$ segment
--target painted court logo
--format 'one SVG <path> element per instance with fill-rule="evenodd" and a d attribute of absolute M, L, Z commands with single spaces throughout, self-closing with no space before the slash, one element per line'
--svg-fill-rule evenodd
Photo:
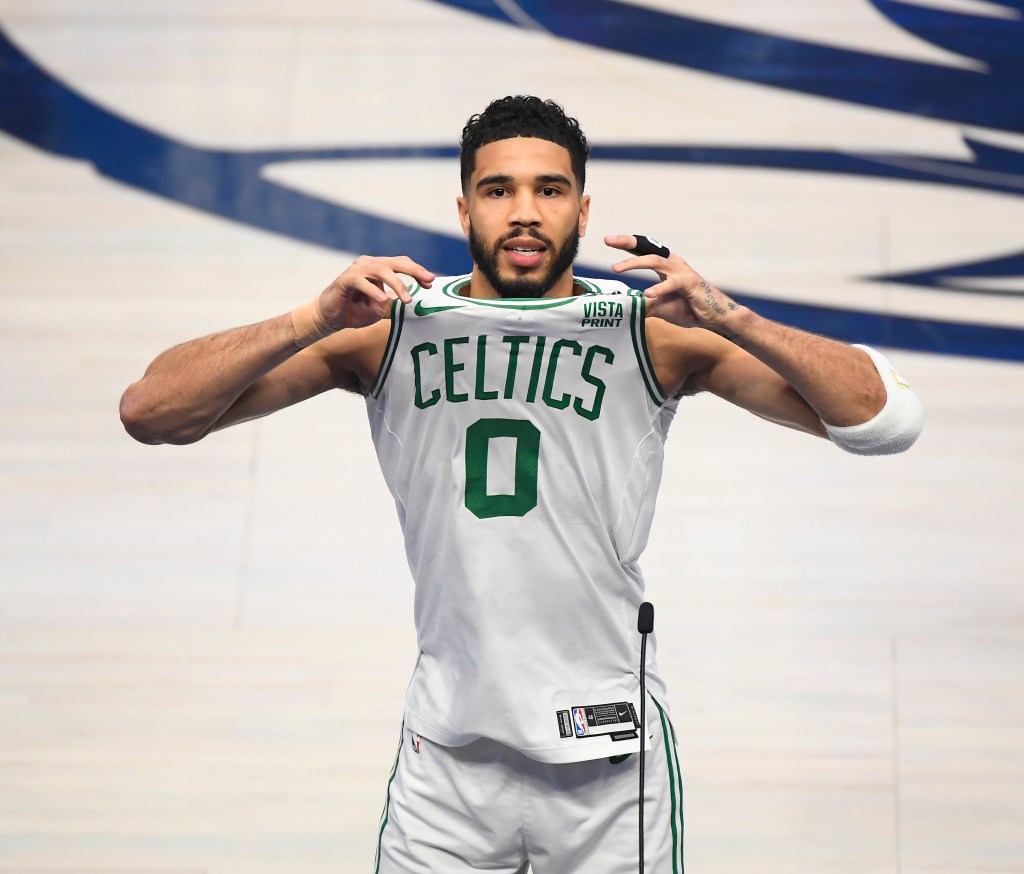
<path fill-rule="evenodd" d="M 1022 0 L 989 0 L 985 3 L 938 4 L 933 0 L 863 0 L 900 31 L 976 63 L 954 66 L 829 45 L 761 30 L 756 24 L 738 26 L 616 0 L 590 0 L 572 5 L 579 15 L 565 16 L 562 4 L 528 2 L 529 15 L 509 16 L 501 0 L 428 0 L 511 27 L 542 30 L 590 49 L 640 58 L 651 63 L 830 101 L 836 106 L 872 109 L 946 125 L 943 142 L 961 140 L 959 152 L 906 151 L 902 142 L 863 153 L 760 142 L 594 143 L 590 155 L 603 162 L 645 162 L 665 168 L 699 166 L 818 174 L 926 187 L 930 191 L 1021 198 L 1024 149 L 992 141 L 986 132 L 1024 134 L 1024 103 L 1019 97 L 1022 69 Z M 465 239 L 303 192 L 276 181 L 266 168 L 289 161 L 456 159 L 459 148 L 449 142 L 412 146 L 406 141 L 390 145 L 240 149 L 199 147 L 144 125 L 93 100 L 73 83 L 59 78 L 9 37 L 0 19 L 0 131 L 50 154 L 91 164 L 98 176 L 233 222 L 343 252 L 363 251 L 369 239 L 379 251 L 399 251 L 445 276 L 467 272 Z M 790 303 L 758 288 L 727 288 L 745 303 L 801 328 L 853 342 L 875 342 L 898 348 L 1019 361 L 1024 359 L 1024 330 L 1017 321 L 990 324 L 950 321 L 947 317 L 839 307 L 835 301 Z M 893 272 L 867 261 L 853 273 L 857 281 L 896 283 L 908 290 L 962 294 L 977 302 L 985 295 L 1016 301 L 1024 292 L 1024 252 L 1016 242 L 994 247 L 980 234 L 975 246 L 951 260 L 940 245 Z M 617 316 L 604 305 L 583 316 L 585 327 L 614 327 Z M 596 266 L 585 270 L 592 277 L 622 279 Z M 418 307 L 420 316 L 440 312 L 440 304 Z M 784 65 L 761 63 L 763 57 L 786 57 Z M 807 10 L 826 5 L 797 0 Z"/>

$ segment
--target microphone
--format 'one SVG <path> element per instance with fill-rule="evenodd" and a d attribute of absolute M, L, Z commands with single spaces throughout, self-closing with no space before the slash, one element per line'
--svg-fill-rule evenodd
<path fill-rule="evenodd" d="M 641 691 L 640 712 L 641 733 L 640 738 L 639 769 L 639 874 L 644 874 L 644 787 L 645 765 L 645 750 L 648 732 L 646 714 L 646 653 L 647 635 L 654 631 L 654 608 L 650 602 L 643 602 L 639 608 L 637 624 L 638 631 L 641 635 L 640 680 Z"/>
<path fill-rule="evenodd" d="M 638 632 L 642 634 L 648 634 L 653 632 L 654 622 L 654 606 L 649 602 L 644 602 L 639 606 L 638 621 Z"/>

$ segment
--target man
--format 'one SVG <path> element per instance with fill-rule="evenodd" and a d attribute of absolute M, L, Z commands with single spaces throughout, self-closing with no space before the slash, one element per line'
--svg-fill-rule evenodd
<path fill-rule="evenodd" d="M 555 104 L 531 97 L 507 97 L 470 119 L 462 134 L 460 218 L 475 263 L 469 276 L 440 278 L 407 257 L 360 257 L 314 300 L 288 314 L 185 343 L 161 354 L 122 399 L 121 415 L 129 434 L 146 443 L 186 443 L 337 387 L 364 394 L 378 457 L 397 506 L 416 585 L 415 610 L 420 656 L 407 696 L 403 741 L 389 786 L 376 867 L 377 872 L 525 871 L 530 864 L 536 874 L 635 871 L 637 751 L 647 745 L 646 856 L 651 871 L 682 870 L 682 788 L 663 682 L 652 659 L 648 679 L 652 718 L 641 728 L 636 614 L 644 589 L 637 561 L 647 540 L 669 424 L 681 396 L 708 390 L 765 418 L 867 454 L 903 451 L 916 439 L 922 421 L 916 397 L 881 355 L 764 320 L 702 279 L 682 258 L 641 236 L 607 236 L 607 245 L 633 254 L 613 266 L 616 272 L 652 269 L 662 280 L 642 294 L 619 282 L 575 278 L 572 266 L 591 205 L 584 190 L 587 143 L 577 124 Z"/>

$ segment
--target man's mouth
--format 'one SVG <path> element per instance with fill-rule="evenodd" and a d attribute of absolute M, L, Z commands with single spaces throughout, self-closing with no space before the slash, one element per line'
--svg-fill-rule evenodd
<path fill-rule="evenodd" d="M 510 263 L 515 267 L 527 269 L 537 266 L 543 261 L 547 248 L 542 242 L 530 239 L 515 239 L 504 244 L 503 248 Z"/>

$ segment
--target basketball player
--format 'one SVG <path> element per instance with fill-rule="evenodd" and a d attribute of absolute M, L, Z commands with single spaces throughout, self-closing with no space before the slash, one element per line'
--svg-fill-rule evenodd
<path fill-rule="evenodd" d="M 587 140 L 558 105 L 531 97 L 507 97 L 470 119 L 463 132 L 458 213 L 475 264 L 468 276 L 440 278 L 407 257 L 360 257 L 310 303 L 264 322 L 193 340 L 162 353 L 122 398 L 121 417 L 131 436 L 146 443 L 186 443 L 338 387 L 364 396 L 383 474 L 395 498 L 415 585 L 415 614 L 420 654 L 407 696 L 402 744 L 388 786 L 375 870 L 389 874 L 457 874 L 472 871 L 617 874 L 637 870 L 637 751 L 646 743 L 646 860 L 650 872 L 682 871 L 682 787 L 664 683 L 652 659 L 648 673 L 649 724 L 640 725 L 636 615 L 645 588 L 638 564 L 650 527 L 668 427 L 681 397 L 706 390 L 770 420 L 865 454 L 903 452 L 921 430 L 921 405 L 881 354 L 773 323 L 732 300 L 662 245 L 634 235 L 606 237 L 608 246 L 629 253 L 614 271 L 654 270 L 661 280 L 642 294 L 623 282 L 577 278 L 571 268 L 588 221 L 590 198 L 584 192 Z"/>

